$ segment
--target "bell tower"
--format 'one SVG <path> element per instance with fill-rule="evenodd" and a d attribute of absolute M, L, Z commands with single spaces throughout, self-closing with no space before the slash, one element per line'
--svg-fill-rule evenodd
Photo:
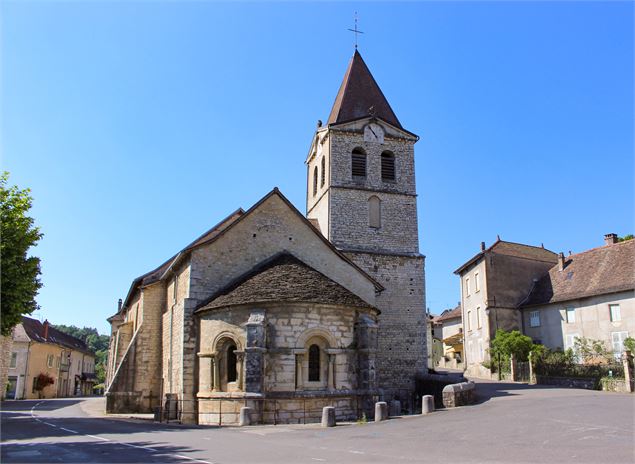
<path fill-rule="evenodd" d="M 307 159 L 307 216 L 327 239 L 385 287 L 376 300 L 381 312 L 379 334 L 378 372 L 381 388 L 396 391 L 414 389 L 414 376 L 427 370 L 424 258 L 419 252 L 414 147 L 420 137 L 404 129 L 358 51 L 356 49 L 347 69 L 326 124 L 318 124 Z"/>

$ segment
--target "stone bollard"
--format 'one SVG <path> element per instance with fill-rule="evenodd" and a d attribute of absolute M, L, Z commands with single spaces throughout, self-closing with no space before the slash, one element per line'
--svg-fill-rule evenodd
<path fill-rule="evenodd" d="M 422 414 L 428 414 L 435 411 L 434 398 L 434 396 L 430 395 L 424 395 L 422 398 Z"/>
<path fill-rule="evenodd" d="M 374 417 L 375 422 L 383 421 L 387 419 L 388 419 L 388 407 L 387 403 L 382 401 L 383 402 L 379 402 L 375 403 L 375 419 Z"/>
<path fill-rule="evenodd" d="M 239 422 L 239 426 L 246 426 L 251 425 L 251 418 L 252 408 L 248 407 L 241 407 L 240 409 Z"/>
<path fill-rule="evenodd" d="M 401 414 L 401 402 L 398 400 L 393 400 L 390 405 L 390 416 L 400 416 Z"/>
<path fill-rule="evenodd" d="M 335 408 L 332 406 L 327 406 L 323 408 L 321 424 L 322 427 L 333 427 L 336 425 Z"/>

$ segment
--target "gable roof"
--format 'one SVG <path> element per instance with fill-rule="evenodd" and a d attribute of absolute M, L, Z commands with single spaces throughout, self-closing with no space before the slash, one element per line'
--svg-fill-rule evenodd
<path fill-rule="evenodd" d="M 130 289 L 122 305 L 121 313 L 125 311 L 130 300 L 139 287 L 152 284 L 162 279 L 168 271 L 176 265 L 194 249 L 212 243 L 222 236 L 251 214 L 268 199 L 275 195 L 279 197 L 291 210 L 295 215 L 311 229 L 321 241 L 327 245 L 336 255 L 359 272 L 374 285 L 377 292 L 383 291 L 384 287 L 326 239 L 316 227 L 278 190 L 275 186 L 272 190 L 246 211 L 239 209 L 226 218 L 193 242 L 177 254 L 172 257 L 157 268 L 135 279 L 131 285 Z"/>
<path fill-rule="evenodd" d="M 94 354 L 82 340 L 67 334 L 55 328 L 53 325 L 49 324 L 47 336 L 45 338 L 45 329 L 44 324 L 37 320 L 23 316 L 21 322 L 25 332 L 29 338 L 33 341 L 41 343 L 50 343 L 86 353 L 94 356 Z"/>
<path fill-rule="evenodd" d="M 375 308 L 339 284 L 313 268 L 288 252 L 283 252 L 259 264 L 213 295 L 199 306 L 196 312 L 201 312 L 216 308 L 251 303 L 296 302 L 341 305 L 363 308 Z"/>
<path fill-rule="evenodd" d="M 350 61 L 329 116 L 327 124 L 337 124 L 347 122 L 371 115 L 369 109 L 374 108 L 371 114 L 402 130 L 403 128 L 380 88 L 359 53 L 356 49 L 354 54 Z"/>
<path fill-rule="evenodd" d="M 557 254 L 545 248 L 500 240 L 499 237 L 490 247 L 480 252 L 473 257 L 454 271 L 454 274 L 459 274 L 468 267 L 481 259 L 486 253 L 493 253 L 540 261 L 556 263 L 557 259 Z"/>
<path fill-rule="evenodd" d="M 460 304 L 453 309 L 447 309 L 434 319 L 434 322 L 442 322 L 448 320 L 459 318 L 462 318 L 462 312 Z"/>
<path fill-rule="evenodd" d="M 566 257 L 563 271 L 558 264 L 552 267 L 536 284 L 521 306 L 529 306 L 553 303 L 635 289 L 635 240 L 630 240 L 593 249 Z"/>

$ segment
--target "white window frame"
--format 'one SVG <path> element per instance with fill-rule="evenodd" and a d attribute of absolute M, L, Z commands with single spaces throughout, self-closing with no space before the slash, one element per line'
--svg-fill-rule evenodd
<path fill-rule="evenodd" d="M 609 304 L 609 311 L 610 321 L 613 322 L 617 322 L 621 321 L 621 309 L 619 304 Z"/>
<path fill-rule="evenodd" d="M 475 293 L 478 293 L 480 290 L 480 277 L 479 272 L 475 272 L 474 276 L 475 286 Z"/>
<path fill-rule="evenodd" d="M 574 307 L 567 307 L 565 310 L 566 321 L 569 325 L 576 322 L 576 308 Z"/>
<path fill-rule="evenodd" d="M 50 354 L 48 355 L 47 356 L 47 365 L 49 368 L 53 368 L 54 359 L 54 355 Z"/>
<path fill-rule="evenodd" d="M 9 368 L 16 368 L 17 366 L 17 352 L 12 352 L 11 355 L 10 363 Z"/>
<path fill-rule="evenodd" d="M 471 316 L 471 310 L 468 310 L 467 313 L 468 332 L 470 332 L 472 331 Z"/>
<path fill-rule="evenodd" d="M 482 328 L 482 322 L 481 315 L 480 306 L 476 308 L 476 313 L 477 327 L 478 329 Z"/>
<path fill-rule="evenodd" d="M 530 311 L 529 316 L 529 323 L 530 327 L 539 327 L 540 325 L 540 311 L 538 310 L 533 310 L 535 311 Z"/>
<path fill-rule="evenodd" d="M 465 280 L 465 286 L 466 296 L 470 297 L 470 286 L 469 284 L 470 280 L 468 276 Z"/>
<path fill-rule="evenodd" d="M 624 351 L 624 346 L 623 342 L 629 335 L 628 331 L 615 331 L 611 333 L 611 345 L 616 359 L 619 359 L 621 355 Z"/>

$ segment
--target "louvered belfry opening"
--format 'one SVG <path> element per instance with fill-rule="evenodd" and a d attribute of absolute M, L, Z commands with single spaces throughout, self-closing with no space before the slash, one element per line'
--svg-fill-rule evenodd
<path fill-rule="evenodd" d="M 384 151 L 381 156 L 381 175 L 383 181 L 395 181 L 395 159 L 394 154 L 388 151 Z"/>
<path fill-rule="evenodd" d="M 360 148 L 355 148 L 352 152 L 352 177 L 366 178 L 366 155 L 364 151 Z"/>

